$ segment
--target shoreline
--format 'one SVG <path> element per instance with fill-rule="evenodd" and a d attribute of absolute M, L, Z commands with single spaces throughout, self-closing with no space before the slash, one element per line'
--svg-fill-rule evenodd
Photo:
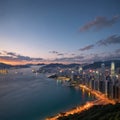
<path fill-rule="evenodd" d="M 113 105 L 117 103 L 113 100 L 111 100 L 108 98 L 103 94 L 97 91 L 93 90 L 92 90 L 84 85 L 80 85 L 78 86 L 82 89 L 84 89 L 94 95 L 96 95 L 94 96 L 98 99 L 93 101 L 87 102 L 83 105 L 78 106 L 65 112 L 59 113 L 57 115 L 50 117 L 49 117 L 44 120 L 57 120 L 58 118 L 67 116 L 72 115 L 78 113 L 80 113 L 89 109 L 95 105 L 102 105 L 113 104 Z"/>

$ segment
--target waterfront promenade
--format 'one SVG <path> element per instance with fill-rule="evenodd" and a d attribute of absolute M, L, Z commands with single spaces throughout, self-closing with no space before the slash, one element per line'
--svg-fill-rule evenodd
<path fill-rule="evenodd" d="M 96 95 L 94 96 L 98 99 L 97 100 L 89 102 L 86 102 L 84 105 L 78 106 L 77 107 L 66 112 L 60 113 L 55 116 L 47 118 L 45 119 L 48 120 L 56 120 L 61 117 L 68 116 L 73 114 L 82 112 L 86 110 L 87 110 L 95 105 L 105 105 L 109 104 L 113 104 L 117 103 L 113 100 L 108 99 L 105 95 L 97 91 L 93 90 L 92 90 L 84 85 L 79 85 L 80 88 L 86 90 L 86 91 L 92 93 L 90 94 Z"/>

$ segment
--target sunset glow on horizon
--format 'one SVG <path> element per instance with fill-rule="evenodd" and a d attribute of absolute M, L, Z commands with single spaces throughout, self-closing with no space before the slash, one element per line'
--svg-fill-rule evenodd
<path fill-rule="evenodd" d="M 120 28 L 120 6 L 119 8 L 120 0 L 103 0 L 105 1 L 93 0 L 92 2 L 88 0 L 54 0 L 1 0 L 0 3 L 0 62 L 17 65 L 15 64 L 39 63 L 89 63 L 98 61 L 102 60 L 103 61 L 112 59 L 120 59 L 120 32 L 119 34 Z"/>

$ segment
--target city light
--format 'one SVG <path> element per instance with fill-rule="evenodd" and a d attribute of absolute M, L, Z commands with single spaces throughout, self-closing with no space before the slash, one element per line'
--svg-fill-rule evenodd
<path fill-rule="evenodd" d="M 91 102 L 87 102 L 87 103 L 81 106 L 79 106 L 75 108 L 64 113 L 59 113 L 59 114 L 55 116 L 50 118 L 46 118 L 46 120 L 56 120 L 61 117 L 66 116 L 72 115 L 73 114 L 82 112 L 86 110 L 87 110 L 95 105 L 105 105 L 110 103 L 111 104 L 115 104 L 115 101 L 113 100 L 108 99 L 106 96 L 99 92 L 91 90 L 85 86 L 84 85 L 80 85 L 80 89 L 81 87 L 83 91 L 85 90 L 90 93 L 94 95 L 96 95 L 94 96 L 98 99 L 96 100 Z"/>
<path fill-rule="evenodd" d="M 75 82 L 77 83 L 72 85 L 76 86 L 75 85 L 79 86 L 83 93 L 86 91 L 87 91 L 89 96 L 91 94 L 95 96 L 97 100 L 89 102 L 81 106 L 78 106 L 75 108 L 63 113 L 59 113 L 59 114 L 53 117 L 46 118 L 46 120 L 56 120 L 61 117 L 66 116 L 73 115 L 71 114 L 79 113 L 88 109 L 95 105 L 100 105 L 113 104 L 113 105 L 117 103 L 115 102 L 120 102 L 120 88 L 119 83 L 118 76 L 119 75 L 115 74 L 115 66 L 113 62 L 112 61 L 110 72 L 111 74 L 107 74 L 109 73 L 109 70 L 106 75 L 105 65 L 103 62 L 101 65 L 101 69 L 97 70 L 93 70 L 91 69 L 88 71 L 83 71 L 83 68 L 79 73 L 79 69 L 78 71 L 79 75 L 73 75 L 77 73 L 77 72 L 72 70 L 72 73 L 74 73 L 71 77 L 72 80 L 71 83 Z"/>

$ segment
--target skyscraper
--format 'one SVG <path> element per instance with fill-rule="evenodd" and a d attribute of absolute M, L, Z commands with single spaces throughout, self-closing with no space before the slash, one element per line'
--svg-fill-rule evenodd
<path fill-rule="evenodd" d="M 105 79 L 106 81 L 105 74 L 105 64 L 103 62 L 101 65 L 101 74 L 99 84 L 99 90 L 103 93 L 105 93 L 106 86 L 105 85 Z"/>
<path fill-rule="evenodd" d="M 80 66 L 78 70 L 80 75 L 81 73 L 82 75 L 83 70 L 82 66 L 81 68 Z"/>
<path fill-rule="evenodd" d="M 113 61 L 111 64 L 111 77 L 115 76 L 115 63 Z"/>
<path fill-rule="evenodd" d="M 105 64 L 103 62 L 101 65 L 101 73 L 105 74 Z"/>
<path fill-rule="evenodd" d="M 105 64 L 103 62 L 101 65 L 101 71 L 102 81 L 105 81 Z"/>

